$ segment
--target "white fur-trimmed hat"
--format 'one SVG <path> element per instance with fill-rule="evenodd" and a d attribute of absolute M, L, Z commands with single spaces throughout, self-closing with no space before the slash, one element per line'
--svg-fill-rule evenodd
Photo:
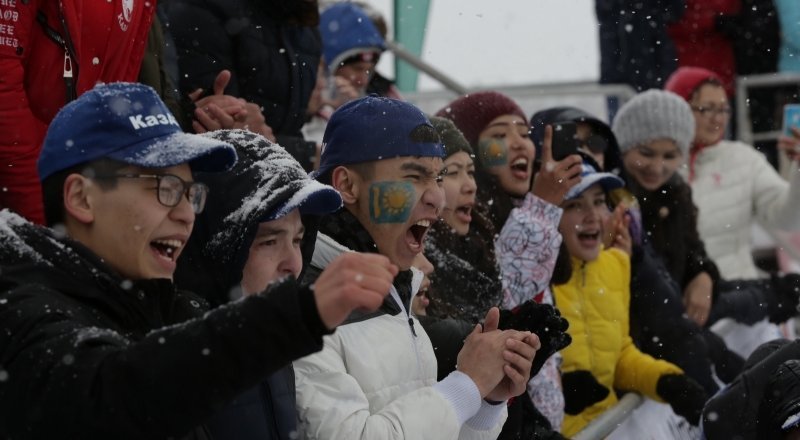
<path fill-rule="evenodd" d="M 614 119 L 612 129 L 617 139 L 621 153 L 624 153 L 632 148 L 660 139 L 669 139 L 674 141 L 684 156 L 687 156 L 690 145 L 694 138 L 695 130 L 695 120 L 690 106 L 684 99 L 674 93 L 656 89 L 652 89 L 637 95 L 621 107 Z"/>

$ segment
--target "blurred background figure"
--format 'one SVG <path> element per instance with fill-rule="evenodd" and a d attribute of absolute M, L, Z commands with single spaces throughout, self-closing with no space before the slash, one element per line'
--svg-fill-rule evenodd
<path fill-rule="evenodd" d="M 316 151 L 315 143 L 304 140 L 300 130 L 306 120 L 306 110 L 317 79 L 317 71 L 322 51 L 318 28 L 319 17 L 317 0 L 175 0 L 164 3 L 171 33 L 177 50 L 179 70 L 179 88 L 183 94 L 189 94 L 199 89 L 205 90 L 204 95 L 224 93 L 251 103 L 250 113 L 262 112 L 265 120 L 278 143 L 285 148 L 309 171 L 313 168 Z M 230 79 L 222 84 L 217 83 L 218 76 L 223 69 L 231 72 Z"/>
<path fill-rule="evenodd" d="M 351 2 L 333 4 L 322 12 L 320 22 L 320 30 L 323 46 L 323 58 L 327 69 L 328 87 L 327 101 L 335 108 L 348 101 L 365 95 L 376 65 L 385 47 L 384 40 L 368 15 L 358 6 Z"/>
<path fill-rule="evenodd" d="M 599 0 L 594 3 L 599 26 L 600 56 L 600 84 L 629 84 L 638 92 L 653 88 L 661 88 L 665 80 L 678 66 L 675 46 L 667 32 L 667 26 L 678 21 L 682 16 L 686 0 L 652 0 L 645 2 L 638 0 Z"/>

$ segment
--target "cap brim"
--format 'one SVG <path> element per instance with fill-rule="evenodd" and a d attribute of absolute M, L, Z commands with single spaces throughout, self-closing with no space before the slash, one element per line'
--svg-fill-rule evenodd
<path fill-rule="evenodd" d="M 304 215 L 323 215 L 337 211 L 342 205 L 342 199 L 339 193 L 330 186 L 312 180 L 307 184 L 294 194 L 277 209 L 267 213 L 263 221 L 269 221 L 279 219 L 295 209 L 299 209 L 299 212 Z"/>
<path fill-rule="evenodd" d="M 188 163 L 193 171 L 208 172 L 218 172 L 230 169 L 236 162 L 237 158 L 235 149 L 230 144 L 211 138 L 193 134 L 179 132 L 157 139 L 149 139 L 106 155 L 108 158 L 144 168 L 164 168 Z"/>
<path fill-rule="evenodd" d="M 593 173 L 593 174 L 583 177 L 579 183 L 570 189 L 564 199 L 569 200 L 577 197 L 590 187 L 596 184 L 600 184 L 604 190 L 607 192 L 624 186 L 624 181 L 616 175 L 609 173 Z"/>

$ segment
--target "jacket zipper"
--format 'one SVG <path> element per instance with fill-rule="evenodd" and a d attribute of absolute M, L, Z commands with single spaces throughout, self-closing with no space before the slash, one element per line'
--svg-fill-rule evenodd
<path fill-rule="evenodd" d="M 581 313 L 584 323 L 584 331 L 586 336 L 589 353 L 590 371 L 594 371 L 595 364 L 594 359 L 594 353 L 591 333 L 589 330 L 587 316 L 585 312 L 586 306 L 585 298 L 586 276 L 586 270 L 585 268 L 587 263 L 583 261 L 579 270 L 580 270 L 581 280 L 579 288 L 578 296 L 581 306 Z"/>
<path fill-rule="evenodd" d="M 65 104 L 77 99 L 77 93 L 75 85 L 79 68 L 75 54 L 74 45 L 69 35 L 66 21 L 63 12 L 63 3 L 59 1 L 59 18 L 64 32 L 63 36 L 48 24 L 46 16 L 42 11 L 38 11 L 37 16 L 37 20 L 40 24 L 48 37 L 64 49 L 63 71 L 62 76 L 65 86 Z"/>

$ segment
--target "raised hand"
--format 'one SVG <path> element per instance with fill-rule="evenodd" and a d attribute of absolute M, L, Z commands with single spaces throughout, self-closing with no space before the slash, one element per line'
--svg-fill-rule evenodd
<path fill-rule="evenodd" d="M 631 217 L 625 205 L 619 204 L 604 223 L 605 236 L 604 243 L 607 247 L 614 247 L 619 249 L 631 256 L 632 254 L 632 240 L 630 230 Z"/>
<path fill-rule="evenodd" d="M 778 140 L 778 145 L 779 149 L 785 152 L 790 160 L 795 161 L 800 159 L 800 130 L 796 127 L 790 127 L 792 136 L 780 136 Z"/>
<path fill-rule="evenodd" d="M 261 135 L 273 142 L 277 141 L 270 126 L 266 122 L 260 107 L 256 104 L 230 95 L 226 95 L 224 91 L 231 79 L 231 72 L 227 70 L 222 70 L 215 79 L 213 87 L 213 94 L 199 99 L 203 89 L 196 90 L 189 95 L 196 106 L 194 114 L 193 129 L 198 133 L 223 129 L 241 129 L 248 130 Z"/>
<path fill-rule="evenodd" d="M 571 342 L 571 337 L 566 331 L 569 326 L 568 320 L 562 318 L 558 309 L 548 304 L 541 304 L 530 300 L 511 310 L 501 310 L 499 328 L 504 329 L 513 329 L 521 331 L 528 331 L 538 336 L 540 343 L 540 347 L 537 351 L 531 367 L 531 376 L 535 376 L 549 357 L 554 353 L 568 346 Z"/>
<path fill-rule="evenodd" d="M 554 205 L 560 205 L 568 191 L 580 181 L 582 168 L 582 159 L 579 155 L 573 154 L 559 161 L 555 161 L 552 156 L 552 127 L 548 125 L 545 130 L 541 151 L 541 167 L 535 175 L 531 192 L 538 197 Z"/>
<path fill-rule="evenodd" d="M 328 329 L 333 329 L 347 318 L 353 310 L 362 309 L 371 311 L 377 309 L 391 289 L 392 283 L 399 270 L 388 258 L 382 255 L 347 252 L 334 259 L 323 271 L 313 286 L 314 294 L 318 311 L 322 321 Z"/>

